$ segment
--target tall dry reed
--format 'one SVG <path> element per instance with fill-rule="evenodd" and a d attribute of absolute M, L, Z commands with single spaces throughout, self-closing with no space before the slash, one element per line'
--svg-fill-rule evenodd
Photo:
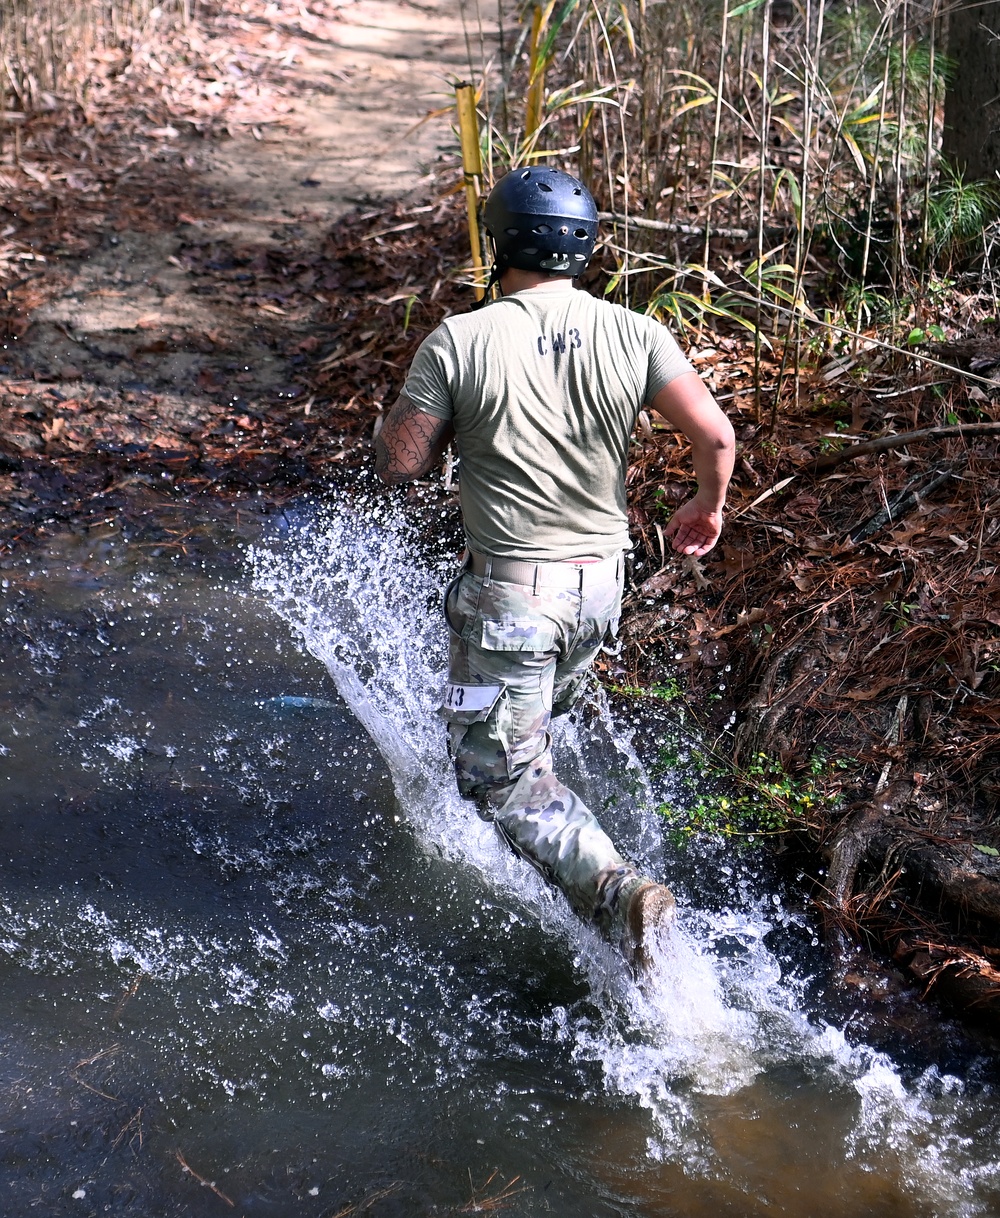
<path fill-rule="evenodd" d="M 74 95 L 83 87 L 88 60 L 103 49 L 128 47 L 149 32 L 155 24 L 179 20 L 192 21 L 197 0 L 0 0 L 0 109 L 8 123 L 20 121 L 16 116 L 53 104 L 64 94 Z"/>
<path fill-rule="evenodd" d="M 681 0 L 668 4 L 637 0 L 560 0 L 522 10 L 531 32 L 517 63 L 507 64 L 505 126 L 489 133 L 493 175 L 515 162 L 548 160 L 574 170 L 588 183 L 606 216 L 607 248 L 615 258 L 610 290 L 671 313 L 696 330 L 719 313 L 753 331 L 759 366 L 762 349 L 782 348 L 781 377 L 790 372 L 796 386 L 803 338 L 862 329 L 876 321 L 903 324 L 934 249 L 945 60 L 941 50 L 946 11 L 942 0 L 853 0 L 834 6 L 822 0 Z M 843 325 L 824 332 L 814 311 L 833 267 L 841 288 Z"/>

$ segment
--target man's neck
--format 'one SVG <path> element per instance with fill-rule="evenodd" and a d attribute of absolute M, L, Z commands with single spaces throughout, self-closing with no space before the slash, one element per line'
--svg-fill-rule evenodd
<path fill-rule="evenodd" d="M 530 290 L 565 290 L 573 287 L 572 279 L 567 276 L 559 276 L 513 268 L 509 268 L 500 276 L 500 286 L 504 295 L 508 296 L 518 292 Z"/>

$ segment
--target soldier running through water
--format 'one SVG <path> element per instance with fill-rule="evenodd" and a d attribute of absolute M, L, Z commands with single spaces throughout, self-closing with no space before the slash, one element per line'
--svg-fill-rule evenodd
<path fill-rule="evenodd" d="M 734 454 L 733 429 L 665 327 L 651 318 L 591 296 L 572 283 L 592 257 L 597 235 L 597 206 L 582 183 L 557 169 L 515 168 L 498 182 L 485 204 L 485 224 L 496 253 L 490 283 L 500 283 L 501 298 L 467 315 L 449 317 L 422 343 L 376 441 L 376 472 L 389 485 L 427 475 L 454 438 L 460 459 L 460 498 L 468 550 L 465 565 L 444 595 L 451 646 L 443 707 L 459 788 L 517 851 L 563 891 L 574 910 L 620 949 L 637 975 L 650 966 L 652 942 L 674 919 L 672 892 L 624 859 L 584 802 L 553 773 L 550 718 L 568 712 L 581 695 L 601 646 L 615 637 L 621 608 L 627 532 L 625 481 L 630 438 L 641 408 L 653 410 L 690 441 L 697 491 L 673 515 L 665 530 L 677 552 L 698 557 L 710 551 L 719 537 Z"/>

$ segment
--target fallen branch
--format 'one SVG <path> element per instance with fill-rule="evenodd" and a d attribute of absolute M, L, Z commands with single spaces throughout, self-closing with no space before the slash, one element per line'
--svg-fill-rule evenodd
<path fill-rule="evenodd" d="M 871 441 L 859 443 L 815 459 L 803 468 L 804 473 L 822 474 L 849 460 L 859 457 L 903 447 L 923 440 L 945 438 L 952 436 L 979 434 L 1000 434 L 1000 421 L 981 423 L 951 425 L 883 436 Z"/>
<path fill-rule="evenodd" d="M 623 224 L 633 227 L 680 235 L 704 237 L 707 229 L 704 225 L 694 225 L 677 222 L 660 221 L 638 216 L 615 213 L 599 212 L 598 216 L 599 220 Z M 757 235 L 746 228 L 730 228 L 711 226 L 710 231 L 711 236 L 736 240 L 748 240 Z M 784 230 L 774 230 L 783 234 Z"/>
<path fill-rule="evenodd" d="M 930 475 L 923 475 L 887 502 L 883 508 L 874 515 L 851 531 L 848 538 L 849 544 L 856 545 L 872 536 L 888 524 L 897 524 L 926 496 L 950 479 L 968 460 L 962 460 L 957 466 L 942 470 L 933 470 Z"/>
<path fill-rule="evenodd" d="M 923 998 L 935 987 L 945 1000 L 968 1016 L 994 1025 L 1000 1005 L 1000 974 L 984 956 L 972 950 L 955 945 L 913 941 L 904 936 L 899 939 L 893 951 L 894 958 L 924 985 Z"/>
<path fill-rule="evenodd" d="M 507 1208 L 510 1201 L 519 1194 L 528 1191 L 527 1185 L 516 1186 L 522 1177 L 516 1176 L 492 1197 L 486 1196 L 486 1191 L 493 1183 L 500 1171 L 496 1168 L 481 1188 L 477 1190 L 473 1184 L 471 1169 L 469 1173 L 471 1200 L 457 1212 L 461 1214 L 471 1213 L 494 1212 Z"/>

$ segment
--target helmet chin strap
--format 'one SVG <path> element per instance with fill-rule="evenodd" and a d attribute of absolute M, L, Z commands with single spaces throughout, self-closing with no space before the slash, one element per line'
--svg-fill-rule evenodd
<path fill-rule="evenodd" d="M 485 288 L 483 296 L 479 299 L 475 300 L 471 306 L 471 311 L 475 311 L 483 307 L 490 302 L 490 294 L 494 285 L 499 283 L 500 279 L 500 271 L 496 262 L 494 262 L 491 269 L 490 276 Z"/>

